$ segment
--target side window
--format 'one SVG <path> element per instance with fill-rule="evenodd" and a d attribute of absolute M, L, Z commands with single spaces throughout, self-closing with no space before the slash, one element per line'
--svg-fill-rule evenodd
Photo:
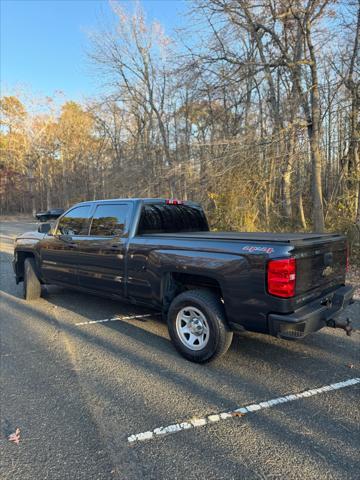
<path fill-rule="evenodd" d="M 72 235 L 76 236 L 83 235 L 88 235 L 88 233 L 90 206 L 79 206 L 69 211 L 65 216 L 60 219 L 57 229 L 58 233 L 66 235 Z"/>
<path fill-rule="evenodd" d="M 127 217 L 129 210 L 129 206 L 125 204 L 105 204 L 101 205 L 98 205 L 93 216 L 90 232 L 90 235 L 97 236 L 110 236 L 123 235 L 126 228 L 127 221 Z"/>

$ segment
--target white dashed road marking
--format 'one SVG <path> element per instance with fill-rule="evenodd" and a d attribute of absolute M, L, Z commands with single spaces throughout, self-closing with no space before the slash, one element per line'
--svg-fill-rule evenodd
<path fill-rule="evenodd" d="M 107 322 L 124 320 L 139 319 L 158 315 L 157 313 L 153 313 L 151 314 L 139 315 L 135 315 L 123 317 L 117 316 L 110 318 L 98 320 L 88 321 L 76 323 L 75 326 L 89 325 L 92 324 L 103 323 Z"/>
<path fill-rule="evenodd" d="M 131 443 L 153 439 L 159 436 L 175 433 L 185 430 L 199 427 L 231 418 L 244 415 L 249 413 L 254 412 L 280 404 L 289 402 L 319 394 L 335 390 L 340 389 L 360 383 L 360 378 L 353 378 L 348 380 L 328 385 L 318 388 L 307 390 L 297 394 L 292 394 L 272 399 L 256 404 L 251 404 L 228 412 L 224 412 L 217 414 L 213 414 L 203 418 L 197 418 L 163 427 L 156 428 L 153 430 L 131 435 L 128 438 L 128 442 Z"/>

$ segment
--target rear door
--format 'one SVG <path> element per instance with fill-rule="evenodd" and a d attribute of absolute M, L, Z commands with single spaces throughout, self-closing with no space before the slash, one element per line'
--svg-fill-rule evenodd
<path fill-rule="evenodd" d="M 60 283 L 72 285 L 77 285 L 77 269 L 79 258 L 77 250 L 77 246 L 80 240 L 88 235 L 90 217 L 91 209 L 91 205 L 81 205 L 71 209 L 60 219 L 53 235 L 47 235 L 44 239 L 39 242 L 41 268 L 45 280 L 49 283 Z"/>
<path fill-rule="evenodd" d="M 124 295 L 125 281 L 125 262 L 131 205 L 123 202 L 112 202 L 110 203 L 102 203 L 96 205 L 90 224 L 89 235 L 80 239 L 77 246 L 77 250 L 80 261 L 78 267 L 78 281 L 80 286 L 86 288 L 107 293 L 113 293 L 122 296 Z"/>

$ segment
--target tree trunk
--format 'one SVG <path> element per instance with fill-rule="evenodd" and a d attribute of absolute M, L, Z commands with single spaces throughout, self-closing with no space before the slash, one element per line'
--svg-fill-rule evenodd
<path fill-rule="evenodd" d="M 312 169 L 312 211 L 314 229 L 319 232 L 323 232 L 325 228 L 323 205 L 322 182 L 322 161 L 320 147 L 320 104 L 318 82 L 317 64 L 314 47 L 312 43 L 309 20 L 306 25 L 306 40 L 308 47 L 311 61 L 310 65 L 311 73 L 311 93 L 310 97 L 311 101 L 311 123 L 308 122 L 308 131 L 311 151 Z"/>
<path fill-rule="evenodd" d="M 298 201 L 299 215 L 301 223 L 302 228 L 305 230 L 307 229 L 307 225 L 305 216 L 304 211 L 303 204 L 302 193 L 300 190 L 298 197 Z"/>
<path fill-rule="evenodd" d="M 283 194 L 284 212 L 287 219 L 291 220 L 293 215 L 292 210 L 291 187 L 291 177 L 293 165 L 293 158 L 295 142 L 295 132 L 293 129 L 290 133 L 289 138 L 287 144 L 287 151 L 285 157 L 286 162 L 283 174 Z"/>
<path fill-rule="evenodd" d="M 324 217 L 323 205 L 322 192 L 322 161 L 320 152 L 319 143 L 316 136 L 315 137 L 312 135 L 310 139 L 311 154 L 312 162 L 312 207 L 313 211 L 312 213 L 314 229 L 318 232 L 324 232 L 325 228 Z"/>

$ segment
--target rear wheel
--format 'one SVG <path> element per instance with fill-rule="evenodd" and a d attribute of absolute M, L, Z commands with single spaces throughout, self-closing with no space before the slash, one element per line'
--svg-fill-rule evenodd
<path fill-rule="evenodd" d="M 191 290 L 182 293 L 175 298 L 170 306 L 168 314 L 168 327 L 170 336 L 177 350 L 187 359 L 198 363 L 203 363 L 214 359 L 224 354 L 228 349 L 231 343 L 233 334 L 229 329 L 225 319 L 225 314 L 223 306 L 219 298 L 212 292 L 205 290 Z"/>
<path fill-rule="evenodd" d="M 36 273 L 34 259 L 30 258 L 26 258 L 24 264 L 24 274 L 23 289 L 23 293 L 24 299 L 28 301 L 38 299 L 41 295 L 41 284 L 38 278 Z"/>

